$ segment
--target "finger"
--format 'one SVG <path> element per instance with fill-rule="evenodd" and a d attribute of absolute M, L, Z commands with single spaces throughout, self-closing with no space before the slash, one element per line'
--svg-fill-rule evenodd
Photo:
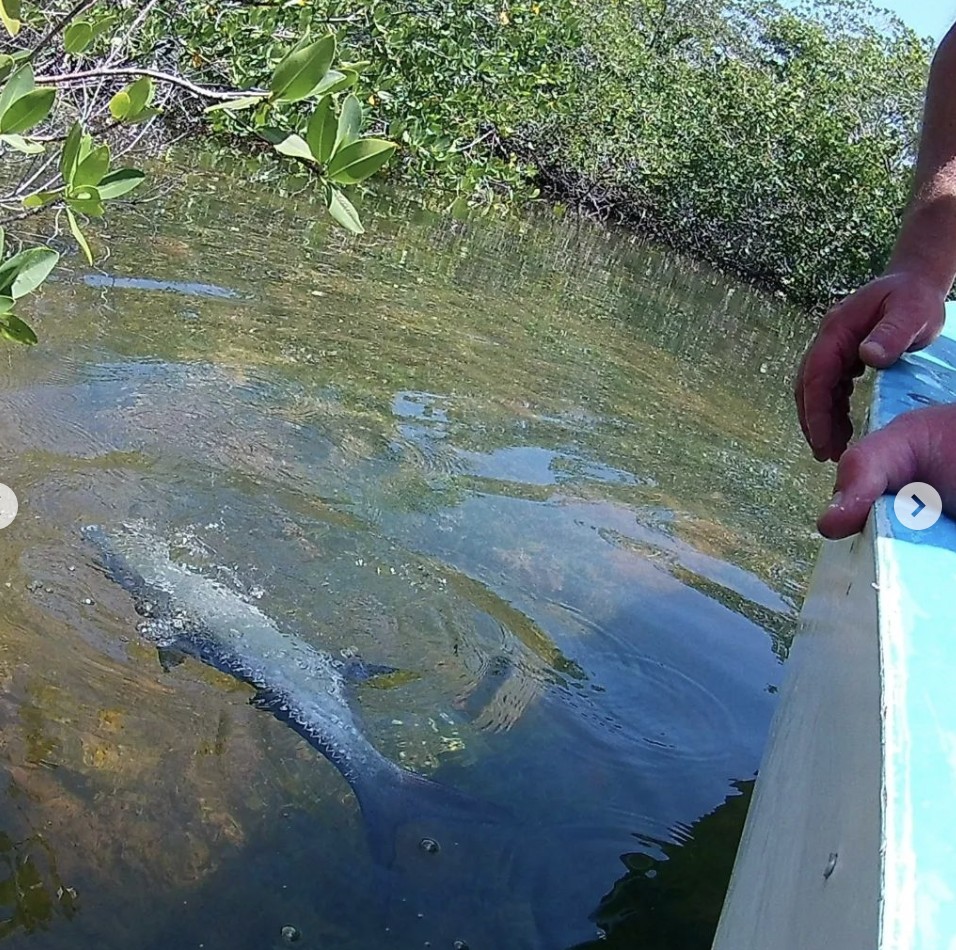
<path fill-rule="evenodd" d="M 914 480 L 917 474 L 917 455 L 913 445 L 912 433 L 907 425 L 892 424 L 886 428 L 870 434 L 843 454 L 838 467 L 834 495 L 827 509 L 818 521 L 818 528 L 824 536 L 833 539 L 845 537 L 862 530 L 873 504 L 885 491 L 895 491 Z"/>
<path fill-rule="evenodd" d="M 797 408 L 798 419 L 805 439 L 809 445 L 810 439 L 809 429 L 806 423 L 806 414 L 805 412 L 803 378 L 806 354 L 800 364 L 795 378 L 794 389 L 794 395 Z"/>
<path fill-rule="evenodd" d="M 890 290 L 886 282 L 876 281 L 865 286 L 833 308 L 824 319 L 820 332 L 804 357 L 797 380 L 800 390 L 797 397 L 801 425 L 816 458 L 821 461 L 831 458 L 838 448 L 832 442 L 834 422 L 841 433 L 845 431 L 844 414 L 834 417 L 833 390 L 845 379 L 860 375 L 866 370 L 859 353 L 859 341 L 869 333 L 880 318 L 884 302 Z"/>
<path fill-rule="evenodd" d="M 855 380 L 853 376 L 846 376 L 840 380 L 834 388 L 833 393 L 834 401 L 841 400 L 849 400 L 855 388 Z"/>
<path fill-rule="evenodd" d="M 905 352 L 926 346 L 936 338 L 941 330 L 944 319 L 944 304 L 928 291 L 886 297 L 881 305 L 882 311 L 880 318 L 860 345 L 860 357 L 869 365 L 879 368 L 884 368 L 892 364 Z"/>
<path fill-rule="evenodd" d="M 807 419 L 805 392 L 807 376 L 807 368 L 808 362 L 815 352 L 820 343 L 820 332 L 818 332 L 804 353 L 794 378 L 793 392 L 797 408 L 798 418 L 804 437 L 807 443 L 812 446 L 810 430 Z M 834 308 L 833 313 L 838 308 Z"/>
<path fill-rule="evenodd" d="M 916 328 L 909 328 L 903 323 L 885 317 L 871 332 L 859 347 L 860 358 L 869 365 L 878 368 L 886 368 L 896 362 L 904 352 L 917 347 L 917 339 L 927 330 L 926 323 Z"/>
<path fill-rule="evenodd" d="M 809 434 L 808 441 L 818 461 L 829 459 L 833 451 L 833 438 L 836 430 L 841 428 L 849 403 L 846 399 L 846 410 L 837 392 L 840 385 L 851 376 L 858 363 L 857 346 L 858 338 L 851 329 L 839 324 L 833 324 L 823 331 L 808 353 L 803 374 L 803 403 L 806 428 Z"/>
<path fill-rule="evenodd" d="M 839 460 L 847 449 L 853 434 L 853 426 L 850 415 L 850 395 L 847 393 L 836 398 L 834 403 L 833 418 L 833 431 L 830 448 L 830 460 L 835 462 Z"/>
<path fill-rule="evenodd" d="M 833 438 L 831 442 L 829 461 L 838 462 L 848 448 L 853 435 L 853 425 L 847 411 L 840 420 L 835 425 Z"/>

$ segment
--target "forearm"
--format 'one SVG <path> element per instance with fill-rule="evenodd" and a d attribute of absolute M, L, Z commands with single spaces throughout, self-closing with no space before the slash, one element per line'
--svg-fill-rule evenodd
<path fill-rule="evenodd" d="M 956 276 L 956 25 L 943 40 L 934 58 L 927 91 L 913 193 L 887 271 L 892 272 L 908 271 L 918 273 L 945 292 L 949 291 Z"/>

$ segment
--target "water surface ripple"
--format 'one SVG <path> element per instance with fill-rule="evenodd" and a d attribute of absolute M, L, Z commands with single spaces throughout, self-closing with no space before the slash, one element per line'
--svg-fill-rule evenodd
<path fill-rule="evenodd" d="M 314 205 L 205 169 L 198 201 L 168 197 L 147 234 L 118 219 L 108 273 L 74 273 L 48 287 L 37 304 L 41 346 L 0 353 L 0 478 L 18 491 L 21 516 L 0 538 L 2 721 L 0 819 L 0 938 L 10 947 L 280 947 L 282 926 L 297 927 L 303 948 L 417 947 L 528 950 L 607 946 L 701 950 L 709 946 L 815 542 L 808 526 L 823 483 L 800 452 L 784 380 L 807 331 L 797 315 L 702 268 L 626 237 L 538 216 L 521 222 L 427 217 L 388 194 L 365 207 L 371 236 L 355 243 L 328 229 Z M 289 729 L 250 703 L 252 689 L 193 660 L 165 667 L 138 633 L 132 602 L 98 570 L 79 528 L 138 521 L 155 526 L 178 560 L 228 586 L 317 649 L 394 669 L 357 688 L 354 700 L 373 742 L 390 759 L 507 810 L 509 819 L 491 828 L 446 815 L 403 826 L 390 867 L 371 860 L 355 800 L 337 772 Z M 418 847 L 423 835 L 440 842 L 437 854 Z"/>

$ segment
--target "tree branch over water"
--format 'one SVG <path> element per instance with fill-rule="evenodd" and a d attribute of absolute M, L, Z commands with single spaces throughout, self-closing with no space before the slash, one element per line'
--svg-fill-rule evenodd
<path fill-rule="evenodd" d="M 181 76 L 147 67 L 100 67 L 68 73 L 36 76 L 36 82 L 41 85 L 79 84 L 86 80 L 102 78 L 147 77 L 181 88 L 198 97 L 223 102 L 227 102 L 254 96 L 268 97 L 269 93 L 261 90 L 217 90 L 200 86 Z"/>
<path fill-rule="evenodd" d="M 9 35 L 0 45 L 0 337 L 26 344 L 37 343 L 36 333 L 13 310 L 20 300 L 41 286 L 58 263 L 59 251 L 22 232 L 23 221 L 36 218 L 51 242 L 67 229 L 90 265 L 110 251 L 92 245 L 85 232 L 111 208 L 122 206 L 147 177 L 143 170 L 118 162 L 161 141 L 168 146 L 185 127 L 193 135 L 214 125 L 234 137 L 264 142 L 284 160 L 291 158 L 304 168 L 335 222 L 355 235 L 365 230 L 347 191 L 376 173 L 397 149 L 393 142 L 365 135 L 364 109 L 352 90 L 365 63 L 339 63 L 337 35 L 315 31 L 300 17 L 296 27 L 271 33 L 268 43 L 255 43 L 250 60 L 261 77 L 250 82 L 221 51 L 221 32 L 213 7 L 185 2 L 98 3 L 94 0 L 53 0 L 46 4 L 0 0 L 0 29 Z M 206 67 L 207 81 L 185 74 Z M 162 119 L 167 135 L 150 134 Z M 202 27 L 197 36 L 176 26 Z M 4 234 L 4 225 L 14 226 L 20 233 Z M 210 81 L 209 66 L 220 74 Z M 248 109 L 250 121 L 237 114 Z"/>

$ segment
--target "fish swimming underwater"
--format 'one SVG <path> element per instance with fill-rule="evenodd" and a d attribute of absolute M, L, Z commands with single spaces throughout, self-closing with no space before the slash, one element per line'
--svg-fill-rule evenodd
<path fill-rule="evenodd" d="M 258 688 L 254 703 L 291 726 L 336 767 L 354 791 L 364 817 L 372 855 L 387 865 L 393 858 L 396 829 L 406 820 L 449 817 L 480 823 L 501 818 L 498 808 L 406 770 L 385 757 L 368 741 L 347 699 L 350 664 L 317 649 L 293 634 L 281 630 L 273 620 L 231 588 L 171 560 L 167 544 L 143 531 L 126 526 L 108 533 L 96 525 L 83 529 L 83 537 L 95 547 L 104 573 L 132 595 L 137 610 L 147 618 L 141 630 L 160 647 L 186 654 Z"/>

